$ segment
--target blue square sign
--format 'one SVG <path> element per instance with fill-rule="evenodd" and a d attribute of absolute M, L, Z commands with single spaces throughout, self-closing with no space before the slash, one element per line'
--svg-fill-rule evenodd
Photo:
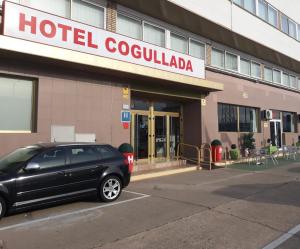
<path fill-rule="evenodd" d="M 131 120 L 131 115 L 130 111 L 121 111 L 121 122 L 123 123 L 128 122 L 128 124 Z"/>

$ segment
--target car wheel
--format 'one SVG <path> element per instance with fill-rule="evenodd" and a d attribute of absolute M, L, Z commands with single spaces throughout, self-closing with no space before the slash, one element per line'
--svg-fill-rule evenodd
<path fill-rule="evenodd" d="M 6 211 L 6 203 L 4 199 L 0 196 L 0 219 L 5 215 Z"/>
<path fill-rule="evenodd" d="M 114 176 L 108 176 L 101 182 L 99 190 L 99 195 L 101 200 L 105 202 L 111 202 L 117 199 L 120 195 L 122 191 L 122 185 L 121 181 L 118 177 Z"/>

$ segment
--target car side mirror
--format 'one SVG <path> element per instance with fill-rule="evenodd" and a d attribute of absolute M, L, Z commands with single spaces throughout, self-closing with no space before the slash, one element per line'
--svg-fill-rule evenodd
<path fill-rule="evenodd" d="M 24 170 L 29 172 L 36 171 L 40 169 L 40 165 L 38 163 L 30 162 L 29 162 L 25 168 L 24 169 Z"/>

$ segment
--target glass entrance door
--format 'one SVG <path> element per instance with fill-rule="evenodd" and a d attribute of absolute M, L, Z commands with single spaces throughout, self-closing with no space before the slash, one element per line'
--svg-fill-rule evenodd
<path fill-rule="evenodd" d="M 282 136 L 281 121 L 279 120 L 271 120 L 270 122 L 270 126 L 271 142 L 273 146 L 281 147 L 282 145 Z"/>
<path fill-rule="evenodd" d="M 146 159 L 148 158 L 149 148 L 148 144 L 149 132 L 149 124 L 148 126 L 149 117 L 148 115 L 144 115 L 136 114 L 135 118 L 134 127 L 134 152 L 136 160 L 141 159 Z"/>
<path fill-rule="evenodd" d="M 167 156 L 167 126 L 166 121 L 167 117 L 165 116 L 156 116 L 155 119 L 155 158 L 166 158 Z"/>

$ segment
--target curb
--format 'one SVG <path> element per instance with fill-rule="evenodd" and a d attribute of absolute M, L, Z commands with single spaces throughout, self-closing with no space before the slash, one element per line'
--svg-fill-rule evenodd
<path fill-rule="evenodd" d="M 159 177 L 172 175 L 177 174 L 189 172 L 198 170 L 197 169 L 197 166 L 193 166 L 193 167 L 184 168 L 180 169 L 169 170 L 160 172 L 150 173 L 143 174 L 134 176 L 131 177 L 131 182 L 134 182 L 148 179 L 155 178 Z M 201 166 L 199 169 L 200 170 L 202 170 Z"/>

